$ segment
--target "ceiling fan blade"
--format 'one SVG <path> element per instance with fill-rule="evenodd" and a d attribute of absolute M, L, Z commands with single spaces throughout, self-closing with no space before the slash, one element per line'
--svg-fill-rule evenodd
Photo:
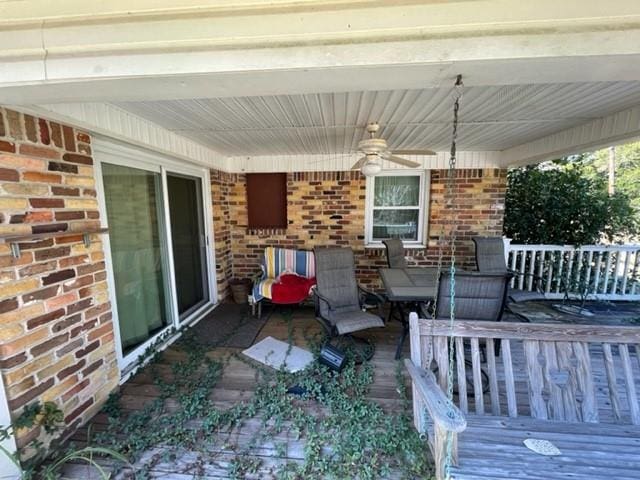
<path fill-rule="evenodd" d="M 420 150 L 393 150 L 394 155 L 395 154 L 404 155 L 436 155 L 436 152 L 432 150 L 427 149 L 424 149 Z"/>
<path fill-rule="evenodd" d="M 394 163 L 398 164 L 412 168 L 416 168 L 421 166 L 421 163 L 420 163 L 390 154 L 388 154 L 383 156 L 384 159 Z"/>
<path fill-rule="evenodd" d="M 367 159 L 367 157 L 366 156 L 362 156 L 351 168 L 351 170 L 358 170 L 366 163 Z"/>

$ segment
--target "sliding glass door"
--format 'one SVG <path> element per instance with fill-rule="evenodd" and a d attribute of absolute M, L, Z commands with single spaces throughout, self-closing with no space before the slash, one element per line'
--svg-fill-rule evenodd
<path fill-rule="evenodd" d="M 167 186 L 170 216 L 172 245 L 177 302 L 180 319 L 187 317 L 192 312 L 200 307 L 209 300 L 206 264 L 206 239 L 205 235 L 201 186 L 201 179 L 173 173 L 167 173 Z"/>
<path fill-rule="evenodd" d="M 166 264 L 166 241 L 164 237 L 163 204 L 160 173 L 124 166 L 102 163 L 102 179 L 109 231 L 111 257 L 122 350 L 125 355 L 171 323 L 168 301 L 169 284 Z"/>
<path fill-rule="evenodd" d="M 196 319 L 215 302 L 215 293 L 210 286 L 215 285 L 213 252 L 209 248 L 208 234 L 211 230 L 209 203 L 208 174 L 206 170 L 179 164 L 166 158 L 128 147 L 97 142 L 96 149 L 99 176 L 98 187 L 102 213 L 109 230 L 105 240 L 111 298 L 114 305 L 115 329 L 119 342 L 119 361 L 122 371 L 126 370 L 162 333 Z"/>

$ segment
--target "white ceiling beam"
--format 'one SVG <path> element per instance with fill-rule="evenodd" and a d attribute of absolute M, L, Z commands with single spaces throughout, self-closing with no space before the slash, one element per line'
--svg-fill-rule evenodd
<path fill-rule="evenodd" d="M 519 0 L 415 1 L 240 1 L 144 1 L 129 5 L 121 0 L 108 7 L 96 2 L 35 0 L 18 8 L 11 2 L 0 3 L 0 63 L 0 103 L 36 103 L 184 98 L 400 88 L 421 88 L 448 85 L 457 72 L 464 75 L 468 85 L 640 79 L 640 6 L 636 0 L 619 0 L 615 2 L 586 2 L 579 0 L 523 2 Z"/>
<path fill-rule="evenodd" d="M 574 19 L 578 10 L 582 19 L 597 17 L 613 17 L 634 12 L 632 0 L 617 0 L 606 5 L 599 2 L 582 2 L 578 0 L 565 0 L 561 2 L 542 0 L 532 3 L 515 0 L 473 0 L 461 2 L 454 1 L 444 2 L 436 0 L 231 0 L 135 0 L 110 0 L 106 2 L 87 2 L 83 0 L 66 0 L 55 2 L 48 0 L 30 0 L 17 5 L 7 1 L 0 5 L 0 26 L 37 24 L 44 19 L 53 24 L 81 24 L 91 21 L 108 22 L 153 19 L 167 17 L 213 17 L 263 15 L 295 13 L 299 14 L 351 10 L 369 11 L 376 8 L 389 7 L 409 8 L 416 5 L 428 8 L 431 17 L 430 24 L 436 25 L 459 24 L 478 24 L 493 22 Z M 411 22 L 412 18 L 406 18 L 406 23 Z"/>
<path fill-rule="evenodd" d="M 154 123 L 129 113 L 113 105 L 98 103 L 89 103 L 85 104 L 71 104 L 39 105 L 27 107 L 17 106 L 9 107 L 63 123 L 100 135 L 131 144 L 197 165 L 223 170 L 227 170 L 227 158 L 210 148 L 174 133 Z"/>
<path fill-rule="evenodd" d="M 500 155 L 502 165 L 507 166 L 519 166 L 538 163 L 548 160 L 557 159 L 569 155 L 591 151 L 610 146 L 630 142 L 640 138 L 640 105 L 635 107 L 567 129 L 558 132 L 502 151 Z"/>

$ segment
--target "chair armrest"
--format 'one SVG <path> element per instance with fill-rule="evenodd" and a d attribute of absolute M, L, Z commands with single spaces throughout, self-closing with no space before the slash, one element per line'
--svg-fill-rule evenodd
<path fill-rule="evenodd" d="M 329 305 L 330 305 L 330 300 L 326 297 L 319 293 L 316 287 L 315 286 L 312 290 L 313 292 L 313 296 L 318 299 L 323 301 Z"/>
<path fill-rule="evenodd" d="M 312 295 L 314 300 L 315 314 L 316 318 L 323 318 L 320 312 L 320 302 L 324 302 L 328 307 L 331 311 L 331 304 L 329 299 L 318 292 L 317 286 L 312 287 Z M 329 321 L 329 319 L 325 319 L 323 320 Z"/>
<path fill-rule="evenodd" d="M 368 296 L 373 297 L 378 304 L 383 304 L 387 301 L 382 296 L 376 293 L 369 290 L 365 289 L 359 285 L 358 284 L 358 289 L 361 295 L 363 294 Z"/>
<path fill-rule="evenodd" d="M 371 300 L 377 304 L 377 316 L 386 322 L 386 318 L 384 314 L 383 307 L 386 301 L 384 297 L 374 292 L 365 289 L 358 285 L 358 289 L 360 294 L 360 305 L 362 309 L 366 301 Z"/>
<path fill-rule="evenodd" d="M 253 286 L 254 285 L 258 282 L 263 279 L 264 272 L 263 271 L 259 271 L 259 272 L 254 273 L 250 278 L 252 282 Z"/>
<path fill-rule="evenodd" d="M 416 389 L 424 402 L 430 416 L 439 427 L 446 431 L 459 433 L 466 429 L 467 423 L 462 412 L 447 398 L 440 388 L 434 374 L 430 371 L 418 367 L 409 359 L 405 359 L 405 365 Z"/>
<path fill-rule="evenodd" d="M 418 313 L 419 318 L 431 318 L 433 313 L 429 311 L 429 307 L 433 308 L 433 304 L 425 303 L 420 303 L 418 307 L 419 308 L 419 312 L 415 312 Z"/>

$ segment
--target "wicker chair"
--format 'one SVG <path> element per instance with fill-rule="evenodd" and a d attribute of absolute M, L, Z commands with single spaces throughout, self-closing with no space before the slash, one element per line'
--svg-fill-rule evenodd
<path fill-rule="evenodd" d="M 367 343 L 370 347 L 367 354 L 359 352 L 362 358 L 368 360 L 373 356 L 374 350 L 373 346 L 369 341 L 353 337 L 353 333 L 371 328 L 383 327 L 382 305 L 384 301 L 381 297 L 358 286 L 355 273 L 355 265 L 353 253 L 350 248 L 314 248 L 316 264 L 316 279 L 317 283 L 314 293 L 316 317 L 321 324 L 330 338 L 343 337 L 356 344 L 356 340 Z M 373 299 L 377 299 L 379 316 L 362 310 L 366 301 L 369 305 Z"/>
<path fill-rule="evenodd" d="M 504 248 L 504 240 L 500 237 L 473 237 L 475 248 L 476 263 L 479 272 L 486 273 L 502 273 L 510 275 L 510 279 L 519 276 L 529 276 L 533 278 L 535 290 L 533 291 L 517 289 L 508 287 L 507 298 L 512 302 L 516 303 L 535 300 L 544 300 L 546 297 L 542 288 L 542 278 L 536 275 L 529 273 L 514 272 L 507 267 Z"/>
<path fill-rule="evenodd" d="M 386 249 L 387 262 L 389 268 L 406 268 L 407 266 L 406 260 L 404 254 L 404 247 L 401 239 L 395 238 L 391 239 L 383 240 L 383 244 L 385 245 Z"/>

